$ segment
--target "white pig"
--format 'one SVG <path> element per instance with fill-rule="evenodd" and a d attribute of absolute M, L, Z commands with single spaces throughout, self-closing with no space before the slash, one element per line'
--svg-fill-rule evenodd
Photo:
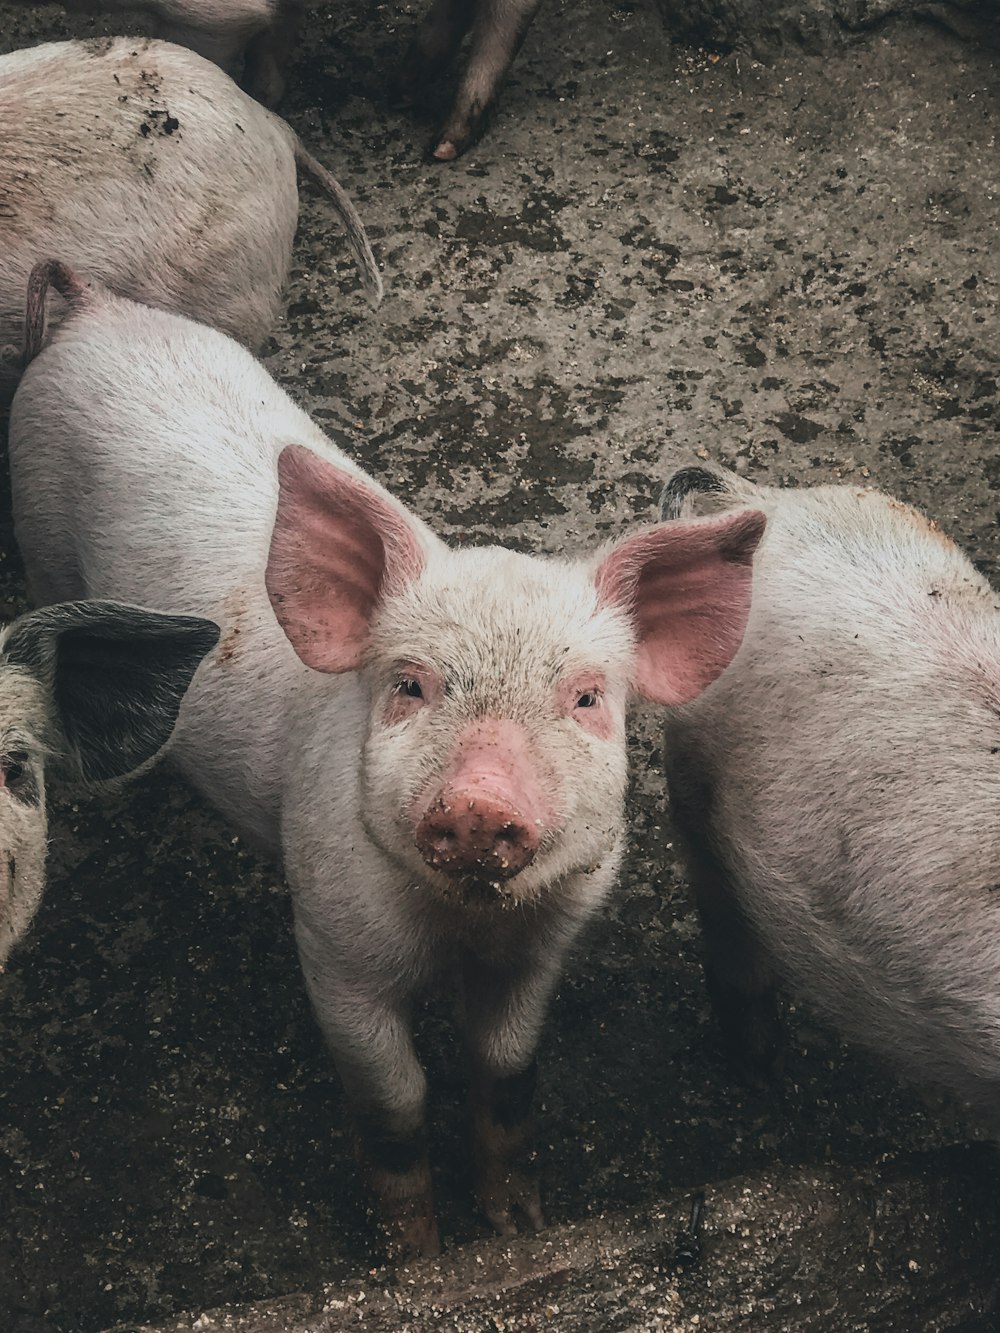
<path fill-rule="evenodd" d="M 290 127 L 241 92 L 221 70 L 185 49 L 158 41 L 120 38 L 47 44 L 0 57 L 0 398 L 11 392 L 20 368 L 25 284 L 33 263 L 53 252 L 122 294 L 208 322 L 254 348 L 275 322 L 290 263 L 298 210 L 296 163 L 314 177 L 331 196 L 345 225 L 369 296 L 377 304 L 382 284 L 360 220 L 340 186 L 302 147 Z"/>
<path fill-rule="evenodd" d="M 241 82 L 246 91 L 269 107 L 277 104 L 285 89 L 287 66 L 301 16 L 302 0 L 61 0 L 65 8 L 74 13 L 127 15 L 142 15 L 152 26 L 156 37 L 186 46 L 231 74 L 242 74 Z M 14 0 L 29 5 L 36 0 Z"/>
<path fill-rule="evenodd" d="M 920 1082 L 948 1087 L 1000 1125 L 1000 599 L 953 543 L 923 514 L 883 494 L 851 485 L 783 490 L 762 487 L 720 471 L 697 468 L 680 471 L 666 488 L 663 513 L 668 518 L 706 508 L 733 516 L 761 509 L 769 520 L 755 565 L 752 607 L 744 644 L 727 672 L 697 699 L 668 715 L 665 750 L 672 811 L 686 847 L 704 932 L 708 986 L 730 1051 L 754 1077 L 772 1073 L 778 1053 L 774 987 L 779 977 L 818 1008 L 842 1033 Z"/>
<path fill-rule="evenodd" d="M 55 605 L 24 615 L 0 633 L 0 971 L 36 913 L 44 890 L 47 841 L 46 776 L 52 769 L 75 781 L 94 782 L 123 776 L 149 761 L 167 742 L 185 692 L 200 661 L 219 638 L 218 626 L 204 620 L 156 614 L 129 606 L 97 601 Z"/>
<path fill-rule="evenodd" d="M 435 1253 L 438 1242 L 425 1140 L 425 1079 L 411 1037 L 411 1006 L 422 990 L 444 976 L 458 978 L 470 1065 L 479 1199 L 497 1230 L 512 1234 L 516 1210 L 535 1228 L 543 1221 L 530 1161 L 528 1119 L 537 1039 L 565 949 L 613 884 L 624 842 L 625 708 L 629 688 L 659 703 L 690 698 L 723 669 L 739 643 L 749 602 L 752 554 L 763 526 L 758 513 L 643 530 L 596 559 L 538 559 L 496 547 L 452 550 L 330 443 L 245 351 L 206 327 L 90 289 L 54 261 L 33 275 L 34 307 L 48 279 L 69 297 L 73 312 L 24 376 L 12 409 L 11 442 L 16 528 L 33 590 L 42 601 L 80 594 L 127 597 L 213 616 L 222 626 L 221 642 L 185 701 L 173 755 L 187 776 L 247 835 L 283 858 L 293 897 L 296 939 L 311 1000 L 359 1119 L 363 1157 L 391 1253 Z"/>

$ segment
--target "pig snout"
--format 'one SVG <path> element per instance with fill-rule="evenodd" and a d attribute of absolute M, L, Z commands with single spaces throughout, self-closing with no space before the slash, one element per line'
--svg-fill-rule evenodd
<path fill-rule="evenodd" d="M 476 726 L 459 739 L 449 770 L 421 813 L 415 828 L 415 842 L 426 864 L 453 878 L 503 882 L 517 875 L 530 864 L 539 849 L 542 833 L 549 820 L 523 731 L 515 723 Z"/>
<path fill-rule="evenodd" d="M 426 862 L 434 868 L 457 877 L 484 872 L 491 878 L 506 880 L 517 874 L 531 862 L 537 850 L 539 839 L 537 828 L 510 803 L 494 793 L 450 788 L 440 796 L 421 820 L 416 833 L 417 845 Z"/>

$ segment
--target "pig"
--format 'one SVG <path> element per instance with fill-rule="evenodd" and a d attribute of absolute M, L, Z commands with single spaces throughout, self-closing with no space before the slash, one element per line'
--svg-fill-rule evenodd
<path fill-rule="evenodd" d="M 285 90 L 287 67 L 301 18 L 302 0 L 61 0 L 70 13 L 142 15 L 153 28 L 157 37 L 189 48 L 230 73 L 242 71 L 242 85 L 249 94 L 270 108 L 278 104 Z M 27 5 L 35 0 L 13 0 Z"/>
<path fill-rule="evenodd" d="M 47 843 L 46 780 L 52 771 L 75 782 L 93 783 L 121 777 L 148 763 L 167 744 L 184 694 L 201 660 L 219 638 L 218 626 L 203 619 L 163 615 L 114 602 L 86 601 L 54 605 L 23 615 L 0 633 L 0 972 L 35 915 L 44 892 Z"/>
<path fill-rule="evenodd" d="M 416 101 L 427 85 L 443 75 L 456 57 L 465 36 L 471 32 L 469 55 L 451 108 L 431 151 L 432 158 L 442 162 L 454 160 L 479 138 L 500 89 L 542 0 L 434 0 L 420 25 L 397 78 L 395 93 L 400 102 Z"/>
<path fill-rule="evenodd" d="M 382 283 L 361 221 L 337 181 L 305 150 L 289 126 L 242 93 L 221 70 L 189 51 L 158 41 L 117 38 L 53 43 L 0 56 L 0 121 L 4 126 L 0 183 L 0 401 L 10 397 L 20 369 L 25 286 L 32 264 L 52 251 L 64 254 L 77 268 L 123 294 L 213 324 L 253 348 L 261 343 L 276 319 L 290 263 L 297 218 L 296 163 L 329 193 L 346 227 L 367 293 L 375 305 L 381 299 Z"/>
<path fill-rule="evenodd" d="M 250 840 L 282 859 L 292 895 L 295 936 L 309 995 L 353 1108 L 361 1155 L 385 1246 L 394 1259 L 433 1254 L 439 1248 L 426 1143 L 426 1082 L 411 1035 L 411 1006 L 428 987 L 455 979 L 469 1068 L 477 1198 L 502 1235 L 543 1222 L 531 1147 L 530 1110 L 539 1030 L 566 950 L 614 883 L 624 845 L 625 709 L 628 691 L 659 703 L 689 699 L 723 669 L 738 646 L 749 604 L 752 556 L 764 523 L 758 513 L 650 527 L 595 556 L 549 560 L 491 547 L 452 549 L 332 444 L 241 347 L 212 329 L 90 287 L 54 260 L 33 273 L 28 328 L 37 328 L 47 283 L 54 283 L 72 307 L 55 337 L 27 369 L 12 407 L 10 440 L 16 532 L 37 599 L 107 595 L 190 609 L 221 624 L 222 638 L 185 699 L 171 756 L 185 774 Z"/>
<path fill-rule="evenodd" d="M 922 513 L 884 494 L 850 484 L 781 490 L 754 484 L 720 470 L 698 467 L 678 471 L 664 492 L 663 518 L 688 522 L 690 513 L 766 513 L 768 527 L 755 561 L 752 606 L 743 644 L 728 669 L 699 697 L 667 713 L 665 755 L 671 811 L 685 852 L 703 931 L 708 990 L 727 1048 L 751 1081 L 764 1082 L 779 1070 L 781 1050 L 775 991 L 781 981 L 842 1033 L 911 1080 L 955 1094 L 997 1128 L 1000 1099 L 1000 820 L 1000 597 L 957 547 Z"/>

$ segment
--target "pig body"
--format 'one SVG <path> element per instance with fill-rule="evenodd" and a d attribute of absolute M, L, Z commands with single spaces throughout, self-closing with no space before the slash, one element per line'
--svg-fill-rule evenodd
<path fill-rule="evenodd" d="M 749 561 L 760 532 L 760 515 L 673 528 L 669 552 L 659 527 L 613 549 L 603 560 L 544 561 L 496 548 L 451 550 L 336 449 L 241 348 L 207 328 L 100 293 L 77 293 L 57 265 L 50 274 L 69 295 L 75 310 L 25 376 L 13 406 L 11 436 L 17 534 L 37 597 L 111 591 L 218 617 L 223 638 L 186 700 L 172 754 L 187 775 L 248 836 L 282 856 L 292 891 L 297 942 L 309 993 L 359 1120 L 365 1162 L 391 1250 L 432 1253 L 437 1244 L 425 1140 L 425 1078 L 411 1042 L 410 1006 L 426 985 L 457 977 L 470 1067 L 478 1195 L 494 1226 L 509 1235 L 517 1216 L 542 1224 L 527 1132 L 535 1046 L 565 950 L 613 882 L 623 847 L 624 713 L 629 682 L 652 698 L 685 697 L 719 671 L 739 641 L 749 597 Z M 95 396 L 95 372 L 116 388 Z M 667 608 L 679 580 L 678 619 Z"/>
<path fill-rule="evenodd" d="M 542 0 L 433 0 L 417 32 L 400 73 L 398 91 L 405 100 L 417 100 L 427 85 L 445 73 L 456 57 L 464 39 L 469 36 L 469 52 L 451 108 L 431 153 L 439 161 L 451 161 L 460 155 L 482 134 L 486 119 Z"/>
<path fill-rule="evenodd" d="M 66 9 L 75 13 L 127 15 L 142 15 L 155 30 L 155 37 L 185 46 L 234 75 L 242 73 L 242 83 L 247 92 L 268 106 L 275 106 L 284 92 L 287 64 L 301 12 L 301 0 L 63 0 Z"/>
<path fill-rule="evenodd" d="M 47 841 L 46 778 L 52 770 L 75 781 L 93 782 L 120 777 L 148 762 L 167 742 L 185 691 L 199 663 L 218 638 L 218 626 L 195 618 L 165 616 L 111 603 L 85 602 L 53 606 L 25 615 L 0 633 L 0 970 L 30 924 L 44 892 Z"/>
<path fill-rule="evenodd" d="M 845 485 L 793 491 L 762 488 L 722 473 L 689 468 L 667 486 L 665 515 L 756 507 L 768 514 L 768 529 L 755 563 L 753 605 L 743 646 L 725 676 L 667 720 L 665 753 L 672 809 L 687 851 L 704 930 L 709 988 L 730 1049 L 755 1074 L 766 1073 L 778 1054 L 773 988 L 779 977 L 820 1010 L 842 1033 L 920 1082 L 948 1087 L 1000 1126 L 1000 895 L 1000 598 L 952 542 L 920 513 L 882 494 Z"/>
<path fill-rule="evenodd" d="M 320 179 L 344 217 L 369 292 L 377 300 L 382 288 L 361 224 L 336 182 L 302 149 L 290 128 L 239 91 L 221 71 L 192 53 L 170 44 L 138 38 L 49 44 L 0 57 L 0 349 L 0 395 L 11 392 L 20 368 L 25 287 L 32 264 L 51 253 L 63 255 L 82 271 L 130 297 L 210 323 L 252 347 L 260 343 L 278 316 L 297 220 L 296 162 Z"/>

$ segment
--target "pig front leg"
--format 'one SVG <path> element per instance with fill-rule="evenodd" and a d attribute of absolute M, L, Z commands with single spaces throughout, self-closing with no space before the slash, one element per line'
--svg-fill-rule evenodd
<path fill-rule="evenodd" d="M 419 28 L 397 75 L 394 92 L 396 100 L 404 103 L 419 100 L 427 84 L 432 83 L 445 72 L 458 53 L 459 48 L 475 17 L 476 0 L 434 0 Z"/>
<path fill-rule="evenodd" d="M 463 978 L 463 1026 L 471 1072 L 470 1102 L 472 1143 L 477 1199 L 491 1225 L 502 1237 L 516 1235 L 518 1216 L 535 1232 L 544 1228 L 534 1144 L 532 1105 L 537 1075 L 536 1049 L 544 1016 L 559 969 L 551 963 L 517 973 L 494 968 L 478 959 L 468 961 Z"/>
<path fill-rule="evenodd" d="M 727 1055 L 745 1081 L 757 1089 L 767 1085 L 780 1074 L 782 1063 L 782 1034 L 772 970 L 769 961 L 725 880 L 700 867 L 692 876 L 695 899 L 703 933 L 706 988 L 720 1029 Z"/>
<path fill-rule="evenodd" d="M 426 1133 L 426 1079 L 413 1045 L 408 1004 L 404 998 L 389 995 L 377 976 L 360 983 L 348 965 L 341 969 L 304 926 L 297 922 L 296 936 L 306 982 L 317 1020 L 333 1055 L 356 1122 L 360 1163 L 372 1200 L 375 1219 L 390 1262 L 437 1256 L 440 1246 L 433 1197 Z"/>
<path fill-rule="evenodd" d="M 453 105 L 431 155 L 441 161 L 453 161 L 482 134 L 486 116 L 536 14 L 542 0 L 477 0 L 468 59 Z"/>
<path fill-rule="evenodd" d="M 723 870 L 712 857 L 691 853 L 688 860 L 692 888 L 702 930 L 706 988 L 728 1057 L 742 1078 L 751 1086 L 761 1089 L 780 1075 L 783 1059 L 781 1025 L 771 964 L 744 914 Z"/>
<path fill-rule="evenodd" d="M 668 744 L 667 759 L 671 812 L 684 848 L 689 878 L 702 930 L 706 987 L 728 1057 L 746 1082 L 760 1089 L 780 1074 L 782 1059 L 782 1035 L 772 965 L 744 911 L 728 871 L 712 847 L 709 816 L 713 803 L 712 786 L 701 777 L 698 756 L 688 763 L 682 760 L 677 737 Z"/>

